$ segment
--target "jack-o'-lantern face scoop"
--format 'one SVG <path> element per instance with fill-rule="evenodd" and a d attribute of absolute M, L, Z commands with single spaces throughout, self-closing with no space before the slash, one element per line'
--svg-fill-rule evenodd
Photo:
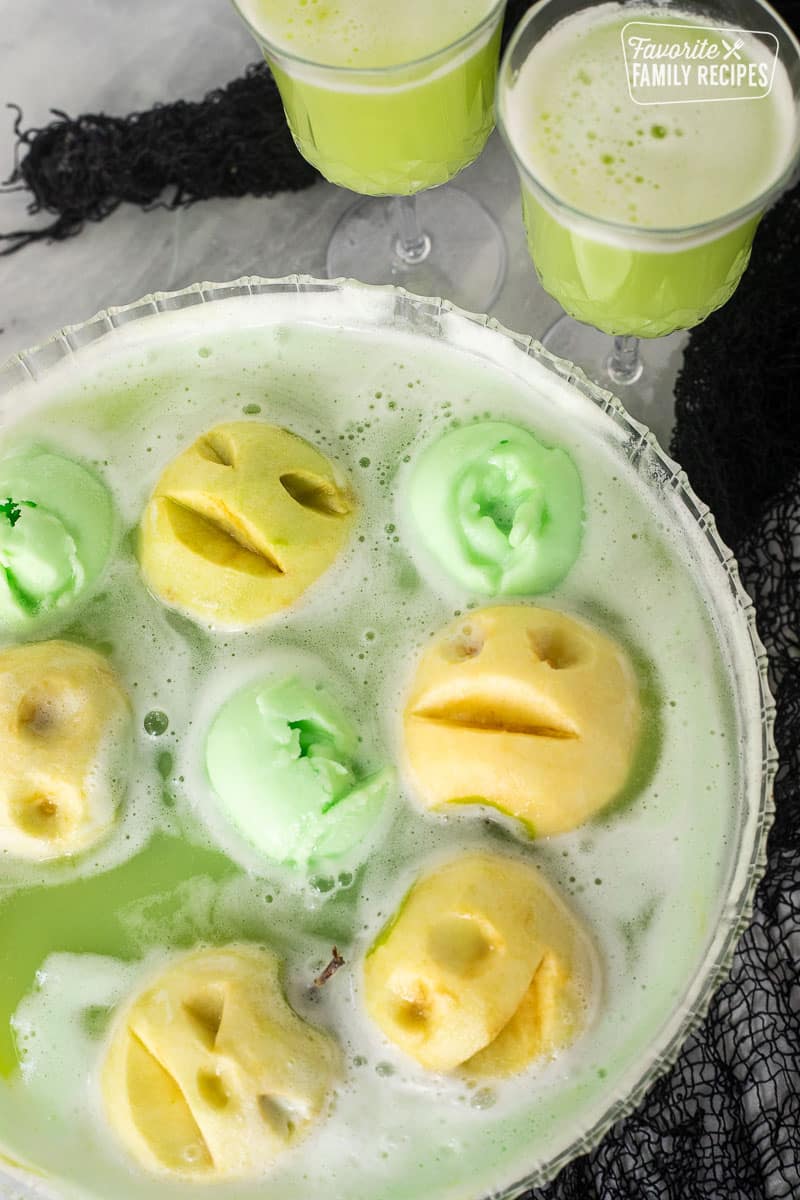
<path fill-rule="evenodd" d="M 11 647 L 0 652 L 0 853 L 27 860 L 44 861 L 79 855 L 102 840 L 110 832 L 126 787 L 131 737 L 129 700 L 114 670 L 102 656 L 82 646 L 64 641 L 49 641 Z"/>
<path fill-rule="evenodd" d="M 205 433 L 165 469 L 142 516 L 139 538 L 139 559 L 147 585 L 162 602 L 218 629 L 244 629 L 291 605 L 333 563 L 345 543 L 352 525 L 355 503 L 347 483 L 331 462 L 308 442 L 286 430 L 258 422 L 238 422 L 221 425 Z"/>
<path fill-rule="evenodd" d="M 593 954 L 581 924 L 532 865 L 494 854 L 478 853 L 455 858 L 417 880 L 368 953 L 364 967 L 365 1002 L 370 1015 L 390 1040 L 428 1070 L 451 1071 L 460 1067 L 469 1078 L 515 1074 L 537 1060 L 552 1058 L 581 1033 L 592 988 Z"/>
<path fill-rule="evenodd" d="M 341 1053 L 332 1036 L 301 1019 L 286 1001 L 280 981 L 280 964 L 273 952 L 258 946 L 238 944 L 203 949 L 181 956 L 120 1010 L 102 1068 L 101 1089 L 107 1118 L 130 1154 L 149 1170 L 199 1180 L 218 1181 L 259 1177 L 319 1119 L 341 1068 Z"/>
<path fill-rule="evenodd" d="M 442 632 L 420 661 L 404 715 L 405 746 L 410 770 L 420 798 L 430 809 L 452 804 L 486 804 L 518 819 L 535 835 L 561 834 L 585 822 L 619 793 L 629 775 L 638 739 L 641 718 L 637 678 L 626 653 L 617 643 L 590 626 L 552 610 L 523 606 L 485 608 L 460 619 Z"/>

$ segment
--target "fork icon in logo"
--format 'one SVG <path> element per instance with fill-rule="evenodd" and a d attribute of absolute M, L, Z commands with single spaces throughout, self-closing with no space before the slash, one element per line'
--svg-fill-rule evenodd
<path fill-rule="evenodd" d="M 738 51 L 743 47 L 744 43 L 743 39 L 737 38 L 733 44 L 729 43 L 725 38 L 722 38 L 722 43 L 725 48 L 726 52 L 723 59 L 726 61 L 733 56 L 737 60 L 741 61 L 741 56 Z"/>

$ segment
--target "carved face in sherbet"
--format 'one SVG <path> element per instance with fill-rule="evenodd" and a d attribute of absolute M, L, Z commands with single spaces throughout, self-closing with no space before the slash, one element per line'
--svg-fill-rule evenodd
<path fill-rule="evenodd" d="M 562 449 L 545 447 L 529 431 L 507 422 L 483 421 L 447 432 L 423 451 L 413 469 L 409 489 L 409 505 L 418 536 L 439 565 L 455 580 L 470 591 L 484 596 L 534 594 L 553 588 L 568 572 L 579 552 L 583 530 L 583 494 L 580 476 L 572 458 Z"/>
<path fill-rule="evenodd" d="M 20 858 L 43 860 L 76 854 L 92 846 L 109 831 L 124 787 L 130 736 L 130 711 L 128 699 L 112 668 L 99 654 L 74 644 L 53 640 L 0 651 L 0 848 Z"/>
<path fill-rule="evenodd" d="M 292 677 L 262 680 L 235 693 L 220 709 L 207 736 L 206 761 L 210 782 L 229 820 L 258 851 L 276 861 L 301 867 L 357 852 L 377 821 L 393 785 L 394 772 L 388 768 L 364 775 L 358 767 L 359 742 L 354 723 L 323 686 Z"/>
<path fill-rule="evenodd" d="M 300 1139 L 321 1113 L 341 1065 L 339 1049 L 331 1036 L 301 1019 L 288 1004 L 279 980 L 280 962 L 267 948 L 237 944 L 192 952 L 165 969 L 118 1014 L 100 1079 L 107 1118 L 129 1151 L 146 1169 L 201 1180 L 243 1179 L 262 1175 L 279 1155 Z"/>
<path fill-rule="evenodd" d="M 621 646 L 591 626 L 553 610 L 519 605 L 480 609 L 451 624 L 436 639 L 420 660 L 404 714 L 405 749 L 418 796 L 432 809 L 451 804 L 485 804 L 514 817 L 534 836 L 563 833 L 583 823 L 617 796 L 628 779 L 637 745 L 641 718 L 638 684 L 632 664 Z"/>
<path fill-rule="evenodd" d="M 388 1038 L 427 1069 L 444 1072 L 460 1068 L 470 1076 L 505 1075 L 520 1071 L 536 1059 L 551 1057 L 576 1038 L 585 1021 L 586 1002 L 591 986 L 593 955 L 582 928 L 535 868 L 497 854 L 469 854 L 445 864 L 416 882 L 366 958 L 364 970 L 366 1009 Z"/>
<path fill-rule="evenodd" d="M 243 629 L 292 604 L 333 563 L 348 537 L 356 505 L 347 485 L 333 464 L 309 443 L 285 429 L 251 421 L 221 425 L 204 434 L 165 469 L 143 514 L 139 540 L 139 559 L 148 586 L 161 601 L 220 629 Z"/>
<path fill-rule="evenodd" d="M 43 447 L 26 447 L 0 461 L 0 630 L 24 631 L 56 611 L 68 609 L 100 576 L 111 552 L 115 528 L 115 516 L 112 498 L 103 483 L 85 467 Z"/>

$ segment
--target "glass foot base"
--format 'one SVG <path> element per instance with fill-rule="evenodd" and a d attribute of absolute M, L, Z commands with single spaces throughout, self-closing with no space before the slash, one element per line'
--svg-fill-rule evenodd
<path fill-rule="evenodd" d="M 668 449 L 674 422 L 674 388 L 690 331 L 682 331 L 655 339 L 642 339 L 638 345 L 642 369 L 637 378 L 628 383 L 619 383 L 610 377 L 608 364 L 613 345 L 612 337 L 564 315 L 554 323 L 542 338 L 542 343 L 550 352 L 575 364 L 593 381 L 616 395 L 631 415 L 648 426 L 664 448 Z"/>
<path fill-rule="evenodd" d="M 418 194 L 416 201 L 419 225 L 424 237 L 423 256 L 413 263 L 403 261 L 397 253 L 398 219 L 395 200 L 388 198 L 363 198 L 346 211 L 335 228 L 328 249 L 327 266 L 329 278 L 347 277 L 363 282 L 399 285 L 419 295 L 442 297 L 469 311 L 484 312 L 495 302 L 506 275 L 506 246 L 501 230 L 492 217 L 480 203 L 458 188 L 445 186 Z"/>

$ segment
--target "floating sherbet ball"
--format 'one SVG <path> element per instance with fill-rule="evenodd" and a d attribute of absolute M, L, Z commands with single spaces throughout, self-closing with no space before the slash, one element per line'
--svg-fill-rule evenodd
<path fill-rule="evenodd" d="M 81 646 L 58 640 L 16 647 L 0 652 L 0 849 L 20 858 L 43 860 L 76 854 L 92 846 L 109 831 L 124 789 L 130 743 L 130 709 L 128 699 L 114 671 L 101 656 Z"/>
<path fill-rule="evenodd" d="M 417 881 L 369 952 L 364 966 L 366 1010 L 391 1041 L 429 1070 L 448 1071 L 459 1068 L 472 1075 L 504 1075 L 520 1070 L 537 1058 L 550 1057 L 573 1040 L 582 1028 L 591 978 L 591 950 L 578 923 L 535 868 L 498 855 L 473 853 L 450 862 Z"/>
<path fill-rule="evenodd" d="M 528 431 L 510 423 L 486 421 L 448 432 L 422 452 L 412 472 L 409 493 L 410 508 L 417 533 L 434 558 L 451 577 L 472 592 L 487 595 L 533 594 L 552 588 L 566 575 L 579 553 L 583 527 L 583 494 L 580 476 L 570 456 L 562 449 L 545 447 Z"/>
<path fill-rule="evenodd" d="M 107 1118 L 131 1154 L 150 1170 L 209 1180 L 254 1177 L 264 1173 L 282 1152 L 298 1141 L 320 1115 L 340 1067 L 340 1053 L 333 1037 L 303 1021 L 287 1003 L 279 980 L 280 962 L 271 952 L 258 946 L 239 944 L 189 953 L 167 968 L 117 1016 L 100 1080 Z"/>
<path fill-rule="evenodd" d="M 93 584 L 105 567 L 112 545 L 116 519 L 112 499 L 104 484 L 84 466 L 42 447 L 28 447 L 0 460 L 0 629 L 21 630 L 43 616 L 68 607 Z"/>
<path fill-rule="evenodd" d="M 558 834 L 575 828 L 609 803 L 622 789 L 629 775 L 638 741 L 641 716 L 637 678 L 624 648 L 594 628 L 556 611 L 526 605 L 480 609 L 448 626 L 421 657 L 404 715 L 405 748 L 413 779 L 422 801 L 432 809 L 451 804 L 487 804 L 522 821 L 532 836 Z"/>
<path fill-rule="evenodd" d="M 302 866 L 345 855 L 364 841 L 378 818 L 393 783 L 393 771 L 387 768 L 364 778 L 357 767 L 358 739 L 353 723 L 337 702 L 322 688 L 293 677 L 261 681 L 238 692 L 221 707 L 206 738 L 206 762 L 210 781 L 229 820 L 258 851 L 275 861 Z"/>
<path fill-rule="evenodd" d="M 344 480 L 330 461 L 306 441 L 284 429 L 257 422 L 235 422 L 209 430 L 165 469 L 145 510 L 140 527 L 139 558 L 147 584 L 161 601 L 220 628 L 244 628 L 293 603 L 334 561 L 348 538 L 355 504 Z"/>

